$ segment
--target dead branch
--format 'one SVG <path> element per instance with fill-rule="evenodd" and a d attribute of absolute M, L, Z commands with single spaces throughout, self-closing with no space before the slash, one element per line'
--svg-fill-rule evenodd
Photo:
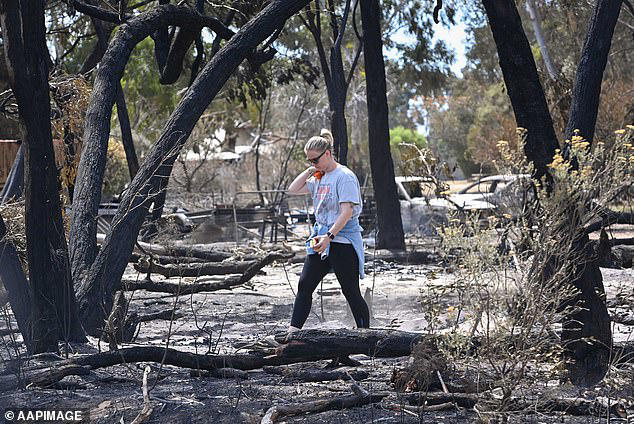
<path fill-rule="evenodd" d="M 399 393 L 398 396 L 399 400 L 407 401 L 410 405 L 420 406 L 418 405 L 436 405 L 449 403 L 453 403 L 463 408 L 473 408 L 480 399 L 480 397 L 476 394 L 455 393 L 433 392 L 414 392 L 410 393 Z"/>
<path fill-rule="evenodd" d="M 183 257 L 198 258 L 207 261 L 212 261 L 217 262 L 233 257 L 231 253 L 223 250 L 227 248 L 226 243 L 199 244 L 191 245 L 178 245 L 174 244 L 164 245 L 137 241 L 135 247 L 135 252 L 140 255 L 145 255 L 150 254 L 155 255 L 175 257 Z M 97 234 L 97 244 L 103 244 L 105 240 L 105 234 Z"/>
<path fill-rule="evenodd" d="M 173 283 L 164 281 L 160 282 L 149 281 L 147 280 L 139 281 L 125 280 L 121 282 L 125 290 L 131 290 L 144 289 L 150 291 L 160 292 L 183 295 L 202 292 L 214 291 L 224 289 L 228 289 L 245 283 L 255 276 L 262 268 L 270 264 L 276 260 L 288 259 L 294 255 L 291 253 L 285 253 L 278 252 L 268 254 L 263 258 L 253 263 L 246 269 L 242 275 L 228 277 L 221 281 L 188 283 Z"/>
<path fill-rule="evenodd" d="M 257 261 L 239 261 L 227 263 L 200 263 L 202 262 L 187 264 L 171 264 L 165 265 L 153 263 L 151 265 L 148 260 L 143 260 L 133 265 L 136 271 L 144 273 L 150 272 L 160 274 L 166 277 L 196 277 L 206 275 L 216 275 L 241 274 L 245 272 L 248 268 L 257 263 Z"/>
<path fill-rule="evenodd" d="M 6 392 L 21 387 L 36 387 L 45 388 L 53 386 L 65 377 L 71 375 L 86 375 L 90 372 L 89 368 L 81 365 L 68 363 L 64 365 L 30 371 L 24 370 L 17 370 L 20 375 L 11 374 L 0 376 L 0 392 Z"/>
<path fill-rule="evenodd" d="M 143 391 L 144 405 L 142 410 L 137 417 L 133 420 L 131 424 L 139 424 L 145 422 L 150 416 L 153 410 L 150 401 L 148 389 L 147 378 L 151 368 L 147 365 L 144 370 L 143 379 Z"/>
<path fill-rule="evenodd" d="M 168 320 L 182 318 L 184 315 L 180 312 L 174 312 L 172 315 L 173 309 L 168 309 L 158 312 L 149 314 L 141 315 L 137 318 L 138 322 L 147 322 L 155 320 Z"/>
<path fill-rule="evenodd" d="M 284 367 L 278 367 L 264 366 L 264 371 L 268 373 L 283 376 L 284 380 L 300 381 L 305 382 L 335 381 L 340 379 L 347 381 L 351 379 L 358 380 L 364 380 L 370 375 L 364 371 L 349 371 L 351 372 L 341 371 L 313 370 L 294 370 Z"/>
<path fill-rule="evenodd" d="M 232 368 L 218 368 L 220 369 L 206 370 L 190 370 L 190 376 L 195 377 L 211 377 L 215 378 L 236 379 L 248 379 L 248 374 L 246 371 Z"/>
<path fill-rule="evenodd" d="M 209 262 L 219 262 L 231 258 L 231 253 L 217 252 L 218 256 L 212 260 L 213 259 L 204 259 L 196 257 L 186 256 L 153 255 L 152 256 L 152 262 L 164 265 L 175 264 L 179 264 L 200 263 L 204 261 Z M 130 258 L 130 262 L 134 263 L 139 262 L 140 259 L 149 257 L 149 255 L 141 254 L 133 251 Z M 250 257 L 248 260 L 255 259 Z"/>
<path fill-rule="evenodd" d="M 274 406 L 268 409 L 260 424 L 272 424 L 282 417 L 306 414 L 307 413 L 317 413 L 335 409 L 342 409 L 356 407 L 379 402 L 389 394 L 387 392 L 360 395 L 356 394 L 342 396 L 332 399 L 325 399 L 308 402 L 304 402 L 300 403 Z"/>

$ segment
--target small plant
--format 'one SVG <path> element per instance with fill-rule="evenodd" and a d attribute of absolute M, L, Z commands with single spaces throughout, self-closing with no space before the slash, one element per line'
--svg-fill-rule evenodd
<path fill-rule="evenodd" d="M 577 265 L 589 259 L 577 248 L 586 226 L 602 218 L 608 210 L 632 186 L 634 173 L 634 125 L 617 132 L 613 142 L 597 142 L 593 147 L 577 132 L 567 144 L 567 156 L 558 150 L 549 166 L 551 181 L 544 180 L 521 187 L 516 195 L 524 196 L 522 214 L 512 215 L 502 208 L 486 219 L 476 216 L 466 220 L 452 217 L 446 226 L 438 230 L 447 265 L 453 272 L 453 283 L 437 290 L 452 290 L 452 313 L 443 328 L 438 326 L 437 311 L 430 311 L 434 332 L 443 335 L 444 342 L 438 344 L 452 363 L 460 364 L 463 369 L 476 369 L 480 390 L 499 388 L 502 394 L 496 408 L 500 411 L 505 410 L 505 402 L 518 387 L 563 378 L 562 346 L 559 342 L 559 333 L 576 306 L 571 300 L 579 293 L 570 283 Z M 522 150 L 525 131 L 518 129 L 519 143 L 499 142 L 501 160 L 495 164 L 501 174 L 531 174 L 533 170 Z M 427 297 L 434 298 L 433 294 L 425 293 Z"/>

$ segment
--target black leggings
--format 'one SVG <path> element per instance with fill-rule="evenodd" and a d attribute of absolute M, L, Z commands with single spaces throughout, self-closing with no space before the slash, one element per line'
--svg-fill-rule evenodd
<path fill-rule="evenodd" d="M 332 242 L 330 246 L 329 256 L 325 259 L 321 260 L 320 254 L 307 255 L 299 282 L 298 290 L 291 321 L 291 325 L 298 328 L 302 328 L 310 312 L 312 301 L 312 294 L 323 278 L 332 268 L 340 284 L 343 293 L 351 309 L 358 328 L 369 328 L 369 312 L 368 307 L 360 292 L 359 283 L 359 262 L 356 252 L 351 244 L 338 243 Z"/>

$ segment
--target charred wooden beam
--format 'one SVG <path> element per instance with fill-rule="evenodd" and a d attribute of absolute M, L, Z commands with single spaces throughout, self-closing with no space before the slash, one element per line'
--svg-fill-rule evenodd
<path fill-rule="evenodd" d="M 374 357 L 389 357 L 408 356 L 412 351 L 412 347 L 418 343 L 428 343 L 435 346 L 436 342 L 435 337 L 418 333 L 412 333 L 394 330 L 358 329 L 337 329 L 329 330 L 313 329 L 299 331 L 289 334 L 286 338 L 280 337 L 278 341 L 284 343 L 277 350 L 277 354 L 282 357 L 325 358 L 341 357 L 356 354 L 363 354 Z"/>
<path fill-rule="evenodd" d="M 152 273 L 160 274 L 166 277 L 195 277 L 207 275 L 218 275 L 239 274 L 244 273 L 250 267 L 256 264 L 259 261 L 240 261 L 225 263 L 200 263 L 180 264 L 169 264 L 165 265 L 154 263 L 150 263 L 146 260 L 143 260 L 133 265 L 136 270 L 143 273 L 151 272 Z"/>

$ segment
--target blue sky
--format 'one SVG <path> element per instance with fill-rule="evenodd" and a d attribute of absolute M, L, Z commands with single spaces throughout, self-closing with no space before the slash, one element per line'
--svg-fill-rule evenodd
<path fill-rule="evenodd" d="M 439 24 L 433 24 L 434 34 L 434 40 L 443 40 L 450 48 L 454 50 L 455 56 L 455 60 L 451 67 L 453 73 L 460 77 L 462 76 L 461 70 L 466 64 L 465 50 L 466 38 L 465 26 L 463 22 L 459 21 L 456 24 L 449 28 Z"/>
<path fill-rule="evenodd" d="M 448 28 L 440 24 L 433 24 L 434 36 L 433 40 L 443 40 L 455 54 L 455 60 L 451 67 L 452 72 L 456 75 L 462 77 L 461 69 L 466 65 L 465 48 L 467 35 L 465 31 L 466 25 L 457 17 L 456 24 Z M 403 31 L 399 30 L 392 37 L 393 40 L 402 43 L 415 43 L 414 39 Z M 397 51 L 385 51 L 386 56 L 392 59 L 396 59 Z"/>

